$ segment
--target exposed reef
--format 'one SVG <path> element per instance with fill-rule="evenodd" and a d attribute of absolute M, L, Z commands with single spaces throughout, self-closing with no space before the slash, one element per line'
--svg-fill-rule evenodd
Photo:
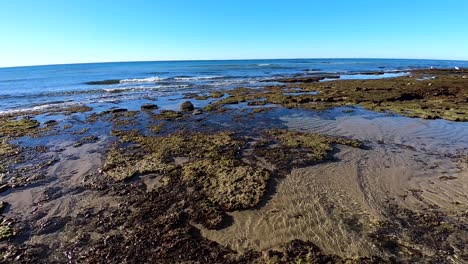
<path fill-rule="evenodd" d="M 411 76 L 392 78 L 368 80 L 338 80 L 322 82 L 317 81 L 312 83 L 302 77 L 287 79 L 287 82 L 295 82 L 287 86 L 272 86 L 261 89 L 238 88 L 228 92 L 228 97 L 217 101 L 207 106 L 205 110 L 212 111 L 220 108 L 225 105 L 246 102 L 262 102 L 279 105 L 288 108 L 313 109 L 317 110 L 346 105 L 360 105 L 370 110 L 381 111 L 391 111 L 405 116 L 429 119 L 435 119 L 439 118 L 454 121 L 468 121 L 468 79 L 464 70 L 418 70 L 411 72 Z M 289 95 L 293 92 L 298 95 Z"/>
<path fill-rule="evenodd" d="M 294 127 L 293 121 L 320 110 L 352 104 L 376 111 L 391 111 L 408 117 L 441 118 L 454 121 L 468 121 L 468 79 L 466 70 L 414 70 L 408 76 L 378 80 L 330 80 L 338 76 L 302 76 L 274 80 L 281 84 L 261 88 L 242 88 L 185 95 L 184 99 L 205 100 L 196 102 L 197 107 L 208 104 L 203 110 L 194 107 L 192 102 L 166 107 L 162 99 L 156 105 L 146 101 L 139 105 L 114 105 L 89 114 L 92 109 L 85 105 L 0 116 L 0 263 L 447 263 L 468 261 L 466 196 L 458 186 L 467 186 L 462 180 L 467 165 L 466 153 L 438 153 L 437 149 L 426 150 L 404 145 L 404 135 L 388 136 L 383 133 L 370 136 L 345 129 L 343 125 L 333 129 L 329 116 L 306 121 L 321 127 L 313 132 L 307 127 Z M 405 177 L 408 156 L 431 175 L 407 173 L 418 185 L 434 185 L 436 190 L 408 189 Z M 338 109 L 339 117 L 354 117 L 363 111 L 361 108 Z M 413 200 L 422 201 L 425 194 L 431 202 L 415 209 Z M 261 244 L 271 236 L 284 236 L 280 242 Z M 90 85 L 115 84 L 118 80 L 91 82 Z M 386 172 L 397 179 L 384 181 L 379 172 Z M 226 240 L 207 235 L 205 231 L 225 235 Z M 457 167 L 444 167 L 444 162 L 456 160 Z M 430 162 L 425 154 L 435 156 L 441 163 Z M 463 123 L 441 122 L 463 129 Z M 437 202 L 443 195 L 450 206 Z M 238 224 L 240 229 L 232 229 L 235 235 L 226 231 Z M 386 163 L 386 155 L 397 160 Z M 343 252 L 341 244 L 352 244 Z M 363 124 L 376 121 L 362 118 Z M 394 118 L 374 113 L 379 118 Z M 399 139 L 392 143 L 388 138 L 395 137 Z M 432 134 L 416 135 L 430 138 Z"/>

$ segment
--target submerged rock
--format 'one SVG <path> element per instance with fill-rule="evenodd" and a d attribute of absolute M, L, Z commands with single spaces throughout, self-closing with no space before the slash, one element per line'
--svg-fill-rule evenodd
<path fill-rule="evenodd" d="M 44 123 L 46 126 L 53 126 L 57 125 L 58 122 L 55 120 L 49 120 Z"/>
<path fill-rule="evenodd" d="M 155 104 L 145 104 L 141 106 L 141 109 L 144 110 L 153 110 L 158 109 L 158 106 Z"/>
<path fill-rule="evenodd" d="M 154 116 L 154 118 L 161 120 L 172 120 L 179 119 L 183 117 L 183 114 L 179 112 L 171 110 L 162 110 L 159 114 Z"/>
<path fill-rule="evenodd" d="M 180 106 L 180 110 L 183 111 L 192 111 L 194 110 L 194 106 L 190 101 L 187 101 L 183 102 Z"/>
<path fill-rule="evenodd" d="M 127 112 L 128 110 L 124 108 L 114 108 L 110 109 L 106 111 L 103 112 L 103 114 L 112 113 L 116 113 Z"/>
<path fill-rule="evenodd" d="M 85 82 L 85 84 L 90 85 L 106 85 L 119 84 L 120 82 L 120 80 L 115 79 L 111 79 L 109 80 L 95 81 Z"/>
<path fill-rule="evenodd" d="M 5 207 L 6 207 L 7 203 L 3 201 L 0 201 L 0 214 L 2 214 Z"/>
<path fill-rule="evenodd" d="M 9 189 L 11 187 L 7 184 L 2 184 L 4 185 L 0 185 L 0 193 L 1 193 Z"/>
<path fill-rule="evenodd" d="M 34 129 L 40 126 L 40 124 L 37 120 L 30 118 L 26 117 L 26 118 L 17 119 L 9 118 L 0 118 L 0 135 L 4 136 L 8 135 L 9 136 L 17 137 L 19 136 L 23 136 L 34 131 Z"/>

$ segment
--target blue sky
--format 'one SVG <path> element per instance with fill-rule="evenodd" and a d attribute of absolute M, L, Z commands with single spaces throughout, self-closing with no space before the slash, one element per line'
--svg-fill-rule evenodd
<path fill-rule="evenodd" d="M 389 1 L 361 0 L 323 0 L 319 1 L 305 0 L 273 1 L 251 0 L 65 0 L 0 0 L 0 67 L 5 66 L 112 61 L 204 59 L 291 58 L 423 58 L 468 60 L 468 0 Z"/>

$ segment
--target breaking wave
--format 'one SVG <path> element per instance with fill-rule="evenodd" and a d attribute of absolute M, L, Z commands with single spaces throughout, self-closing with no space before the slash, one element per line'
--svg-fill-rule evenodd
<path fill-rule="evenodd" d="M 120 80 L 120 83 L 145 83 L 158 82 L 164 80 L 165 80 L 165 78 L 155 77 L 148 77 L 150 78 L 133 79 L 126 79 Z"/>

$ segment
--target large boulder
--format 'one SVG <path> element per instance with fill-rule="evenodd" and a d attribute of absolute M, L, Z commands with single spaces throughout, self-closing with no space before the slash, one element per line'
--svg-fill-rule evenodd
<path fill-rule="evenodd" d="M 194 106 L 190 101 L 187 101 L 183 102 L 180 106 L 180 110 L 183 111 L 192 111 L 194 110 Z"/>

